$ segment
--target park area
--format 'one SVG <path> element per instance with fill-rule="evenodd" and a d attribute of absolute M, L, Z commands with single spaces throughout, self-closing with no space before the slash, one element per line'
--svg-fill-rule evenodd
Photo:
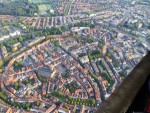
<path fill-rule="evenodd" d="M 42 5 L 38 5 L 39 10 L 41 11 L 52 10 L 52 8 L 50 4 L 40 4 Z"/>
<path fill-rule="evenodd" d="M 36 4 L 38 4 L 45 3 L 43 4 L 48 3 L 52 0 L 29 0 L 29 2 Z"/>
<path fill-rule="evenodd" d="M 52 10 L 52 8 L 50 4 L 51 4 L 52 0 L 30 0 L 28 1 L 34 4 L 37 4 L 38 8 L 41 12 L 44 11 L 48 10 Z"/>

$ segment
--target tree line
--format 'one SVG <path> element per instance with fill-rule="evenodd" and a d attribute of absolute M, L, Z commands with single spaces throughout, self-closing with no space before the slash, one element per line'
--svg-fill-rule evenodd
<path fill-rule="evenodd" d="M 27 0 L 17 0 L 15 1 L 11 1 L 10 3 L 8 2 L 4 2 L 0 3 L 0 14 L 4 14 L 5 15 L 9 14 L 9 15 L 24 16 L 32 16 L 36 13 L 38 13 L 38 6 L 35 4 L 31 3 Z"/>

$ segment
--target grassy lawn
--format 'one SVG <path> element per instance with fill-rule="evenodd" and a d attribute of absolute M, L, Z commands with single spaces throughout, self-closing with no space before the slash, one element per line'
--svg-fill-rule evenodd
<path fill-rule="evenodd" d="M 42 5 L 38 5 L 38 7 L 40 11 L 51 10 L 52 9 L 51 5 L 47 4 L 40 4 Z"/>
<path fill-rule="evenodd" d="M 45 3 L 49 1 L 50 0 L 30 0 L 28 1 L 35 4 L 44 3 Z"/>
<path fill-rule="evenodd" d="M 47 8 L 45 4 L 41 4 L 43 5 L 38 5 L 39 10 L 42 11 L 47 10 Z"/>
<path fill-rule="evenodd" d="M 51 94 L 61 100 L 64 100 L 65 98 L 65 94 L 64 94 L 61 92 L 57 90 L 55 91 Z"/>

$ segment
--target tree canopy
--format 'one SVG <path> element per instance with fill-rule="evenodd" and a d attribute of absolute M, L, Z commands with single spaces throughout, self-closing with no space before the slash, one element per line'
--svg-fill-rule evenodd
<path fill-rule="evenodd" d="M 14 1 L 11 1 L 11 3 L 7 2 L 0 3 L 0 14 L 7 14 L 11 15 L 24 16 L 32 16 L 36 13 L 38 12 L 38 6 L 35 4 L 30 3 L 28 0 L 18 0 Z"/>
<path fill-rule="evenodd" d="M 3 61 L 0 61 L 0 67 L 4 66 L 3 65 Z"/>

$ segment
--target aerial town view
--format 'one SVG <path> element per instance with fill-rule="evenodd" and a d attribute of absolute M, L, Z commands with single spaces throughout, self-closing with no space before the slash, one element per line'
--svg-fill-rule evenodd
<path fill-rule="evenodd" d="M 103 102 L 112 94 L 115 89 L 128 75 L 147 53 L 150 48 L 150 0 L 0 0 L 0 113 L 94 113 Z"/>

